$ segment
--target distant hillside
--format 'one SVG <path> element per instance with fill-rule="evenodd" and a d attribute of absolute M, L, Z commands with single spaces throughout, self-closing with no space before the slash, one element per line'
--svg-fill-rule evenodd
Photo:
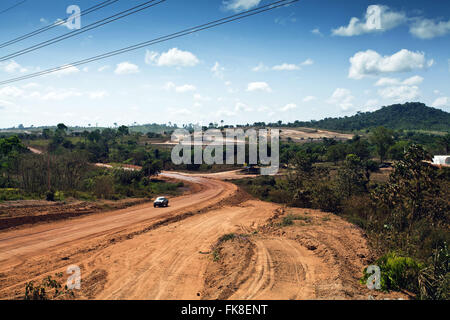
<path fill-rule="evenodd" d="M 397 104 L 383 107 L 379 110 L 372 112 L 359 113 L 351 117 L 335 118 L 326 118 L 320 121 L 302 122 L 296 122 L 295 125 L 325 129 L 331 130 L 348 131 L 369 129 L 374 127 L 383 126 L 391 129 L 439 131 L 443 131 L 450 132 L 450 113 L 437 109 L 429 107 L 422 103 L 415 102 L 413 103 Z"/>

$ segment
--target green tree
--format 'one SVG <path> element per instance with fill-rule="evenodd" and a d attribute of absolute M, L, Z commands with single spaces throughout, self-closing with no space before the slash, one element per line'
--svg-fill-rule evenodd
<path fill-rule="evenodd" d="M 338 193 L 347 198 L 352 196 L 363 192 L 367 190 L 368 179 L 366 175 L 366 169 L 364 164 L 358 156 L 354 154 L 348 154 L 343 166 L 339 169 L 337 179 Z"/>
<path fill-rule="evenodd" d="M 129 135 L 129 128 L 126 126 L 123 125 L 119 127 L 117 131 L 120 136 L 124 136 Z"/>
<path fill-rule="evenodd" d="M 380 158 L 380 161 L 382 164 L 385 159 L 385 157 L 390 146 L 394 143 L 392 130 L 387 129 L 383 127 L 378 127 L 372 131 L 370 135 L 370 142 L 375 145 L 376 149 L 377 152 Z"/>
<path fill-rule="evenodd" d="M 142 168 L 142 171 L 145 176 L 151 176 L 156 175 L 160 173 L 162 169 L 162 161 L 158 160 L 147 160 L 144 164 Z"/>
<path fill-rule="evenodd" d="M 371 194 L 378 205 L 383 206 L 390 215 L 390 222 L 396 229 L 401 231 L 412 226 L 413 222 L 423 219 L 427 219 L 431 223 L 444 220 L 450 209 L 447 201 L 441 197 L 441 192 L 440 185 L 438 181 L 437 169 L 424 161 L 431 160 L 430 155 L 420 145 L 411 145 L 406 151 L 402 159 L 396 163 L 392 172 L 386 185 L 378 188 Z"/>

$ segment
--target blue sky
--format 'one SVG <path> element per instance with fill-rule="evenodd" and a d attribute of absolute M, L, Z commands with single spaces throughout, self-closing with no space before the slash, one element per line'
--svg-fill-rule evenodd
<path fill-rule="evenodd" d="M 142 123 L 193 123 L 206 124 L 223 120 L 228 124 L 279 121 L 307 120 L 354 114 L 358 111 L 372 111 L 389 104 L 410 101 L 419 101 L 450 112 L 450 3 L 446 1 L 426 1 L 304 0 L 297 3 L 237 22 L 68 70 L 63 72 L 0 86 L 0 127 L 50 125 L 62 122 L 71 125 L 104 125 Z M 70 39 L 0 63 L 0 81 L 76 61 L 147 40 L 271 2 L 264 0 L 198 0 L 192 1 L 168 0 L 157 6 Z M 100 2 L 91 0 L 30 0 L 0 16 L 0 39 L 1 43 L 67 17 L 66 8 L 71 5 L 78 5 L 82 11 Z M 83 17 L 80 23 L 84 26 L 146 1 L 121 0 L 116 3 Z M 69 31 L 64 25 L 0 50 L 0 55 L 4 56 Z M 0 11 L 15 4 L 19 0 L 2 0 Z M 366 18 L 367 12 L 377 13 Z"/>

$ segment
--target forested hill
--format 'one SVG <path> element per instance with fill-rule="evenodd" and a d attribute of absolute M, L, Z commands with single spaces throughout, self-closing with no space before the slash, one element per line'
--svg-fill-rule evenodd
<path fill-rule="evenodd" d="M 413 103 L 397 104 L 384 107 L 376 111 L 372 112 L 359 113 L 351 117 L 335 118 L 326 118 L 320 121 L 302 122 L 295 124 L 301 126 L 332 130 L 340 130 L 345 131 L 362 130 L 380 126 L 396 130 L 418 130 L 441 131 L 450 132 L 450 113 L 434 108 L 429 107 L 422 103 L 414 102 Z"/>

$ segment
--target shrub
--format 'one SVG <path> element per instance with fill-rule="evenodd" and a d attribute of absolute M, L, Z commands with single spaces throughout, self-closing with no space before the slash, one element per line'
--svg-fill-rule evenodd
<path fill-rule="evenodd" d="M 21 193 L 19 189 L 11 188 L 2 188 L 4 189 L 0 189 L 0 201 L 5 201 L 18 200 L 23 199 L 23 195 Z"/>
<path fill-rule="evenodd" d="M 381 275 L 380 283 L 382 291 L 388 291 L 392 290 L 394 291 L 407 290 L 416 294 L 419 292 L 418 279 L 419 273 L 422 268 L 422 265 L 410 257 L 402 257 L 391 251 L 390 253 L 386 254 L 377 260 L 375 264 L 380 267 Z M 366 267 L 362 280 L 365 284 L 370 275 L 367 271 Z"/>

